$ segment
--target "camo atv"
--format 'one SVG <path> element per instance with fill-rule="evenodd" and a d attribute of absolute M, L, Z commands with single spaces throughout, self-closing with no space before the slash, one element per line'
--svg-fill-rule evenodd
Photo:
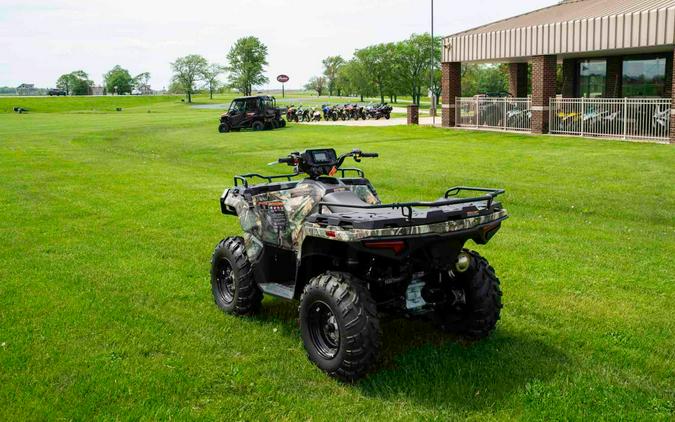
<path fill-rule="evenodd" d="M 294 174 L 265 176 L 256 173 L 234 176 L 234 187 L 225 190 L 220 200 L 222 213 L 239 217 L 244 237 L 226 237 L 213 252 L 211 276 L 212 290 L 216 303 L 226 312 L 237 315 L 250 315 L 259 310 L 264 293 L 280 298 L 299 301 L 299 321 L 303 341 L 310 360 L 327 373 L 342 380 L 353 381 L 364 375 L 376 359 L 381 345 L 380 314 L 430 318 L 444 330 L 473 339 L 484 338 L 494 330 L 502 305 L 499 281 L 489 263 L 477 253 L 463 248 L 468 239 L 483 245 L 492 238 L 508 214 L 495 198 L 505 191 L 497 189 L 458 187 L 448 189 L 442 199 L 433 202 L 381 203 L 376 191 L 360 169 L 342 167 L 344 160 L 351 156 L 356 162 L 379 155 L 354 150 L 338 157 L 333 149 L 314 149 L 280 158 L 278 162 L 294 166 Z M 256 178 L 266 183 L 252 184 Z"/>

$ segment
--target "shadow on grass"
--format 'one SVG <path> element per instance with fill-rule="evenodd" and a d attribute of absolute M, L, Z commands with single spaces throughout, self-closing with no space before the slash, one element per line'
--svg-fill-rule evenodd
<path fill-rule="evenodd" d="M 520 394 L 534 388 L 564 369 L 568 362 L 567 356 L 558 350 L 524 334 L 512 334 L 499 327 L 489 338 L 473 343 L 467 343 L 440 332 L 431 323 L 399 319 L 383 323 L 383 347 L 378 366 L 369 376 L 357 385 L 364 395 L 395 400 L 404 399 L 411 400 L 432 408 L 457 408 L 468 410 L 504 407 L 514 394 Z"/>
<path fill-rule="evenodd" d="M 498 326 L 496 332 L 487 339 L 473 343 L 468 343 L 439 331 L 429 322 L 417 320 L 395 319 L 386 319 L 382 321 L 383 335 L 383 345 L 378 362 L 369 375 L 354 386 L 366 396 L 390 400 L 409 400 L 431 408 L 450 408 L 468 410 L 508 407 L 508 402 L 515 395 L 535 391 L 540 384 L 566 368 L 569 363 L 567 356 L 561 351 L 523 333 L 511 333 Z M 300 336 L 297 321 L 297 304 L 278 300 L 266 300 L 257 318 L 259 322 L 280 325 L 283 334 L 296 337 Z"/>

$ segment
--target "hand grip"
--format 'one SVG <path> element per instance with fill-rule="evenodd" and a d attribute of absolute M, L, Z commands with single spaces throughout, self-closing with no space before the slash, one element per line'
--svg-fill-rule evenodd
<path fill-rule="evenodd" d="M 366 158 L 375 158 L 379 157 L 379 154 L 377 153 L 361 153 L 360 156 Z"/>

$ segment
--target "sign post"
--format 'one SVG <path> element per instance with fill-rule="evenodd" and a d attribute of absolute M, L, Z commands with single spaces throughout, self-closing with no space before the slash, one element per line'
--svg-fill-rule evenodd
<path fill-rule="evenodd" d="M 277 81 L 281 83 L 282 85 L 282 98 L 285 98 L 285 94 L 284 85 L 287 81 L 288 83 L 289 78 L 288 76 L 284 74 L 281 74 L 277 76 Z"/>

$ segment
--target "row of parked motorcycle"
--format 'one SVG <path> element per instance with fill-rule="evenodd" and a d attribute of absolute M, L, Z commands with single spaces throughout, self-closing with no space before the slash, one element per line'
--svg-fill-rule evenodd
<path fill-rule="evenodd" d="M 302 105 L 297 106 L 293 105 L 289 106 L 286 112 L 286 120 L 296 122 L 309 122 L 320 121 L 324 119 L 327 121 L 337 121 L 374 119 L 378 120 L 382 118 L 387 119 L 391 118 L 392 107 L 386 103 L 376 104 L 371 103 L 367 105 L 351 104 L 337 105 L 325 104 L 320 107 L 305 107 Z"/>

